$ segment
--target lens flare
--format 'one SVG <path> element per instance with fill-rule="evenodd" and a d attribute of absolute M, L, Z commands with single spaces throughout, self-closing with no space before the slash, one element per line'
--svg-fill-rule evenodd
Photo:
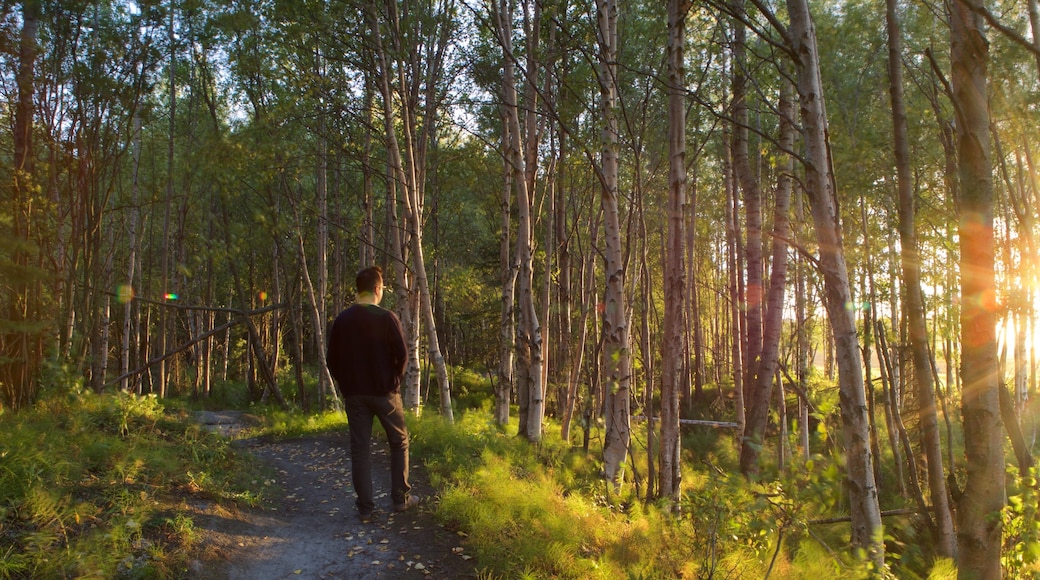
<path fill-rule="evenodd" d="M 117 286 L 116 291 L 116 295 L 118 303 L 125 304 L 131 302 L 135 296 L 134 291 L 132 286 L 128 284 L 122 284 Z"/>

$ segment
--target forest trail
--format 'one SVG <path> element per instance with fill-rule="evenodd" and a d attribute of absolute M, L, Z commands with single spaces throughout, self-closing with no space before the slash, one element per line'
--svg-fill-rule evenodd
<path fill-rule="evenodd" d="M 347 433 L 331 433 L 284 440 L 261 438 L 235 440 L 234 448 L 249 453 L 270 468 L 272 474 L 265 483 L 279 490 L 267 495 L 273 499 L 266 508 L 245 508 L 230 512 L 211 502 L 197 500 L 188 506 L 203 546 L 203 557 L 192 572 L 194 577 L 251 580 L 299 578 L 364 580 L 422 578 L 476 578 L 475 566 L 462 547 L 462 537 L 441 525 L 430 511 L 434 493 L 421 462 L 412 457 L 411 480 L 414 492 L 423 498 L 423 503 L 406 513 L 394 514 L 390 508 L 388 460 L 385 439 L 376 436 L 373 447 L 373 481 L 376 492 L 377 510 L 371 523 L 363 525 L 355 515 Z M 200 414 L 199 421 L 208 428 L 228 434 L 241 429 L 241 414 L 234 412 Z"/>

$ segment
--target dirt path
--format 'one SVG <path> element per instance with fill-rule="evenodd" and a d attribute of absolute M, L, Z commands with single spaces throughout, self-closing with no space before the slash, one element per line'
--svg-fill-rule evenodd
<path fill-rule="evenodd" d="M 278 498 L 270 508 L 229 512 L 207 501 L 190 506 L 197 531 L 202 535 L 206 556 L 195 571 L 201 577 L 251 580 L 260 579 L 305 578 L 363 580 L 409 578 L 476 578 L 475 566 L 462 547 L 462 538 L 439 523 L 430 511 L 435 499 L 420 461 L 413 457 L 411 475 L 413 491 L 423 498 L 423 504 L 408 512 L 394 515 L 390 508 L 388 458 L 385 440 L 378 438 L 373 446 L 373 470 L 377 509 L 372 523 L 360 524 L 354 508 L 354 493 L 350 481 L 349 443 L 345 432 L 278 441 L 266 439 L 245 439 L 234 442 L 235 447 L 249 452 L 273 470 L 270 484 L 281 491 L 270 495 Z M 236 428 L 233 417 L 224 422 L 209 423 L 210 427 L 227 432 Z"/>

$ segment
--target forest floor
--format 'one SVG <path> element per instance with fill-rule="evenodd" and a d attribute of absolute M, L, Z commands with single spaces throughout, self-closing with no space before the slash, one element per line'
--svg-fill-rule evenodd
<path fill-rule="evenodd" d="M 371 523 L 360 523 L 354 504 L 355 497 L 350 480 L 350 457 L 347 433 L 343 432 L 279 440 L 268 438 L 237 439 L 233 447 L 251 454 L 270 468 L 272 475 L 265 483 L 275 488 L 265 508 L 228 510 L 210 501 L 194 501 L 189 507 L 196 531 L 200 534 L 203 552 L 192 577 L 253 580 L 299 578 L 368 580 L 422 578 L 477 578 L 474 561 L 465 554 L 461 534 L 440 523 L 432 512 L 436 497 L 421 462 L 412 457 L 410 477 L 414 492 L 423 499 L 419 506 L 401 514 L 390 510 L 388 453 L 384 438 L 373 438 L 373 482 L 376 492 L 377 509 Z M 239 412 L 201 413 L 198 420 L 209 428 L 231 435 L 244 427 Z"/>

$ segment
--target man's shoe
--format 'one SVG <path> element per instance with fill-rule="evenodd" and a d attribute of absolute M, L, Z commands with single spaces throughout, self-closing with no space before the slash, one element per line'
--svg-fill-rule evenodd
<path fill-rule="evenodd" d="M 420 497 L 413 495 L 409 495 L 403 503 L 393 505 L 393 511 L 398 513 L 406 511 L 418 505 L 420 501 Z"/>
<path fill-rule="evenodd" d="M 370 523 L 372 521 L 373 515 L 371 512 L 364 513 L 359 511 L 358 518 L 361 523 L 366 524 Z"/>

